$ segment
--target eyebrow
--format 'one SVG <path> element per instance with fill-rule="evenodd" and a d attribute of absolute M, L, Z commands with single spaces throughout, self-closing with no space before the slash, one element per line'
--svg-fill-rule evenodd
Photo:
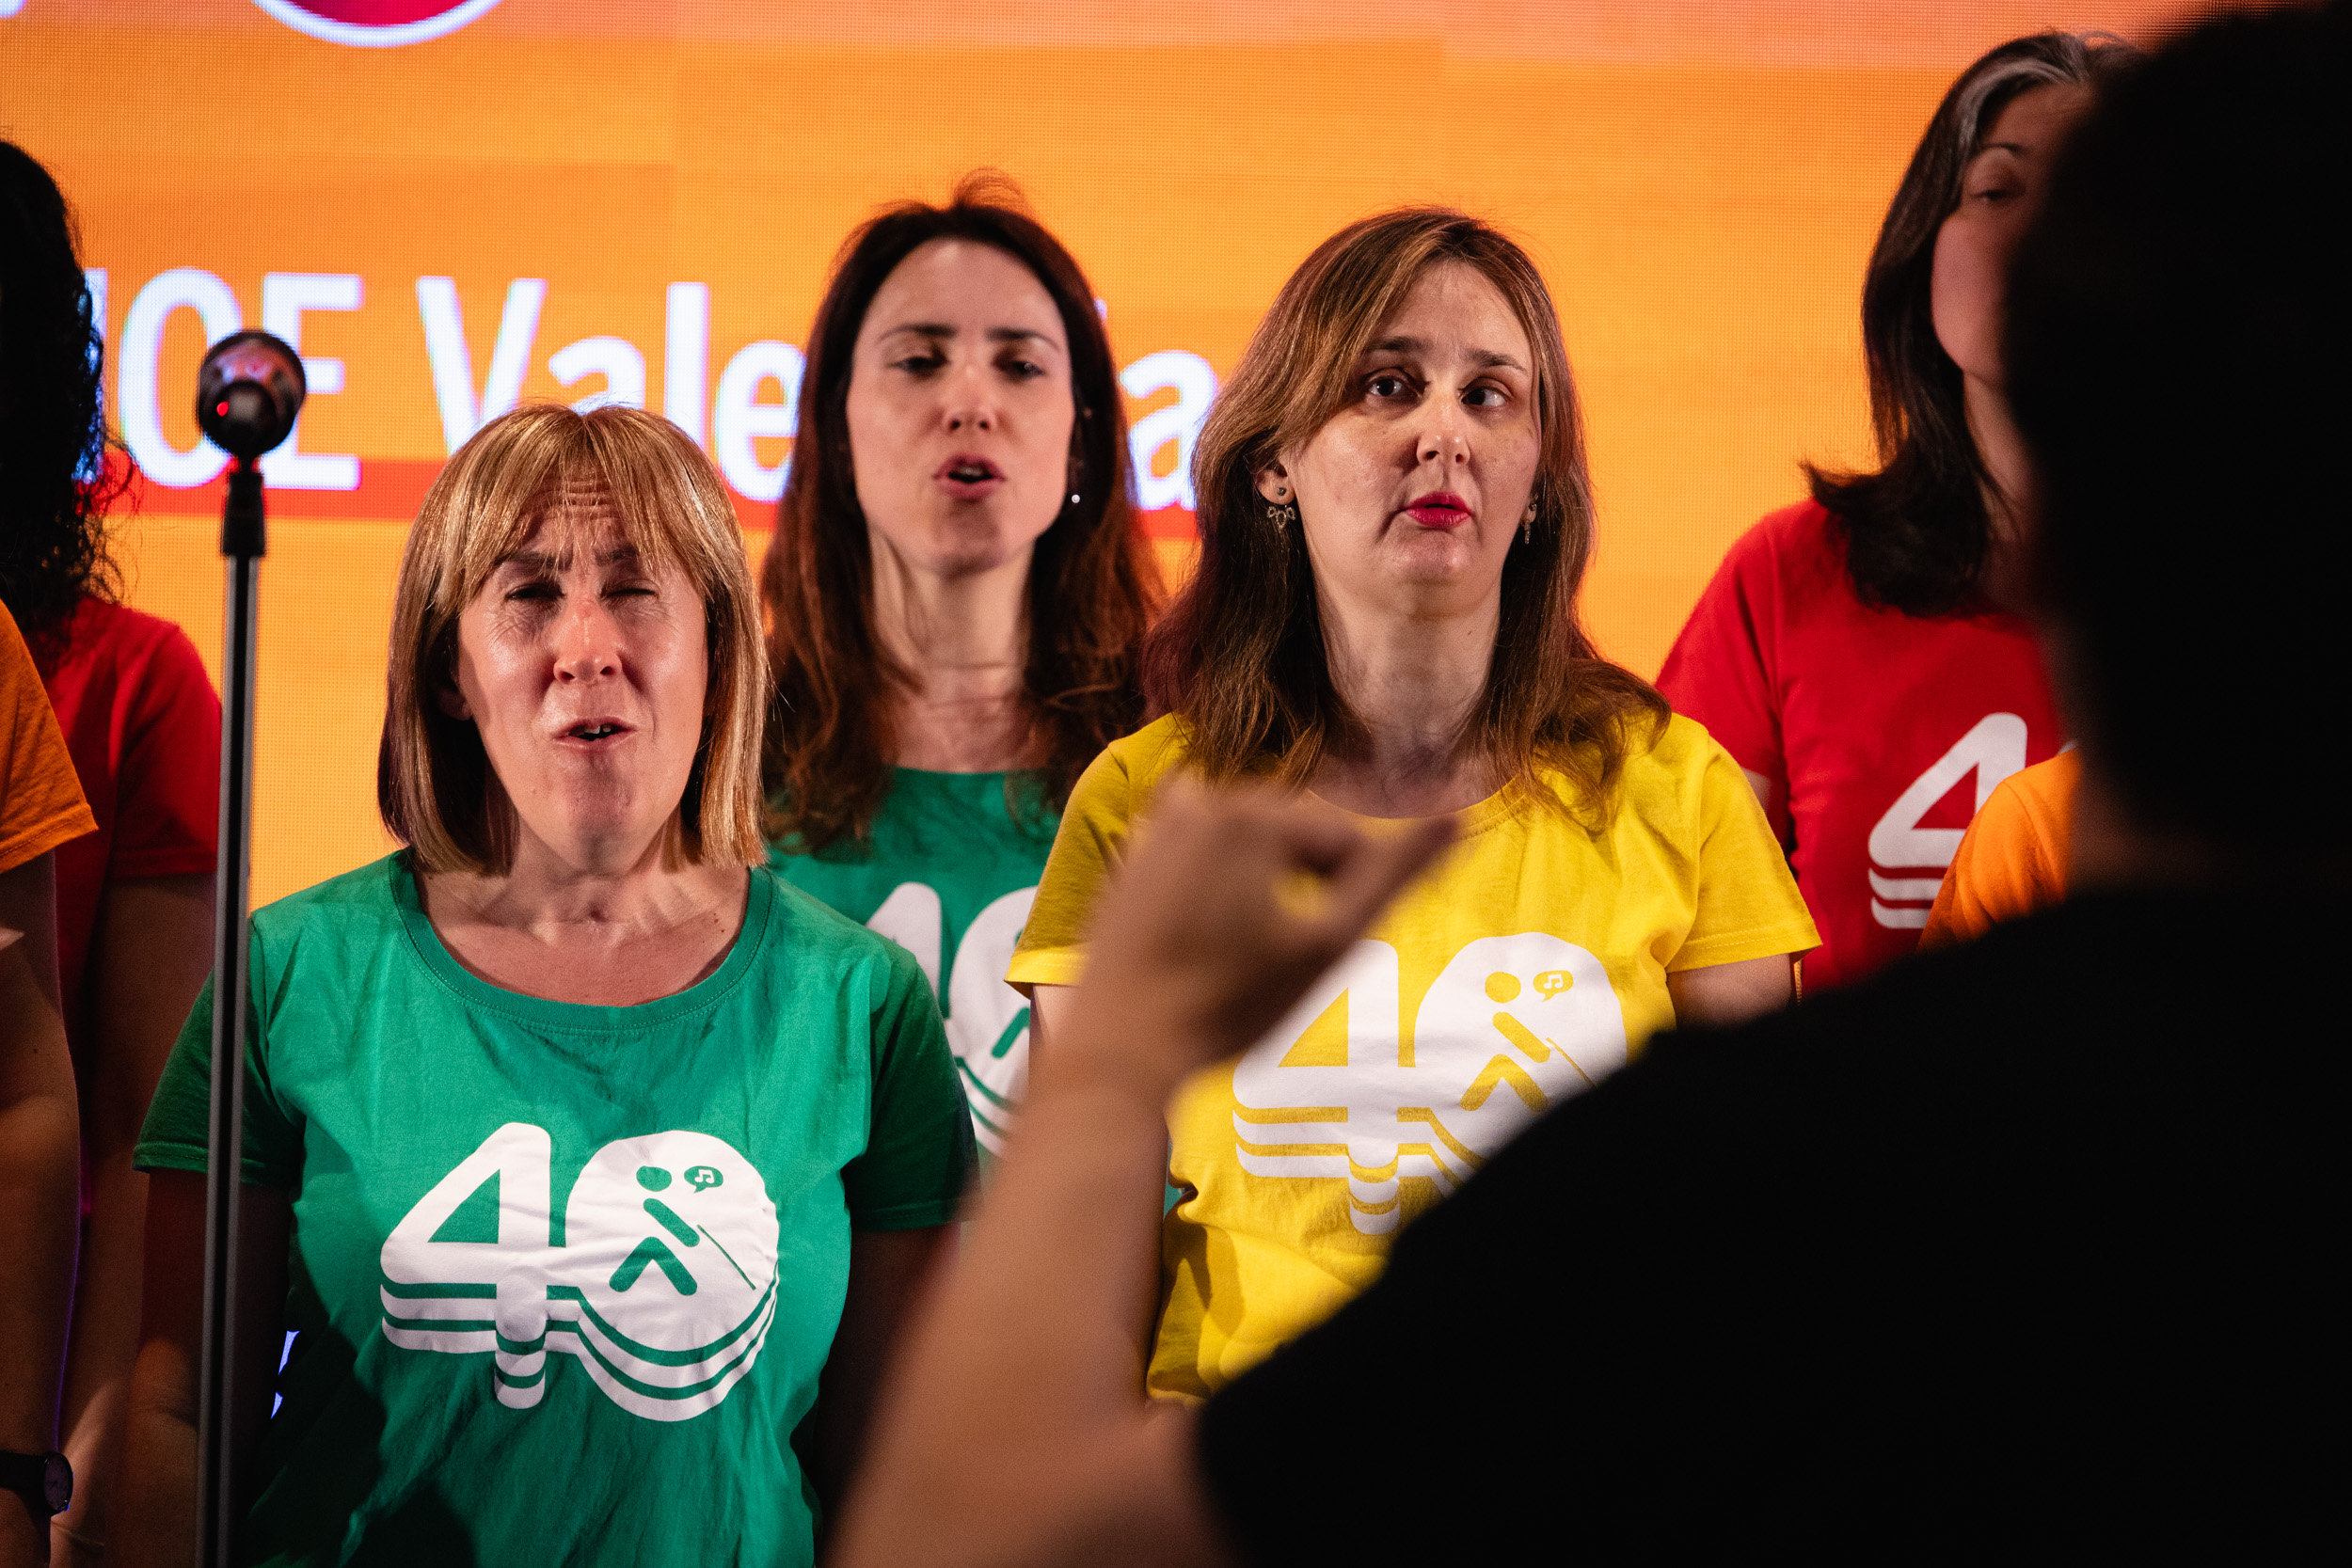
<path fill-rule="evenodd" d="M 1037 341 L 1059 348 L 1059 341 L 1045 331 L 1008 326 L 996 326 L 986 329 L 984 336 L 990 341 L 1000 342 Z M 885 338 L 901 333 L 909 333 L 931 339 L 951 339 L 959 335 L 960 329 L 952 325 L 938 323 L 910 323 L 892 327 L 881 335 Z"/>
<path fill-rule="evenodd" d="M 1367 347 L 1366 354 L 1395 352 L 1407 354 L 1426 353 L 1429 345 L 1422 340 L 1407 336 L 1396 336 L 1377 341 Z M 1514 356 L 1498 351 L 1482 349 L 1472 351 L 1471 359 L 1482 368 L 1508 368 L 1525 372 L 1527 367 Z"/>
<path fill-rule="evenodd" d="M 502 559 L 497 563 L 499 570 L 511 565 L 532 570 L 563 570 L 570 564 L 570 552 L 519 551 Z M 598 564 L 612 564 L 635 561 L 640 553 L 634 546 L 624 545 L 597 556 Z"/>

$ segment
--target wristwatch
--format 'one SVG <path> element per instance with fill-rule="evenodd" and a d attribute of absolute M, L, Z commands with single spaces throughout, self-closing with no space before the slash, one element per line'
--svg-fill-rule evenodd
<path fill-rule="evenodd" d="M 55 1451 L 38 1454 L 0 1450 L 0 1489 L 13 1491 L 24 1498 L 36 1516 L 44 1519 L 68 1510 L 73 1488 L 73 1472 L 64 1454 Z"/>

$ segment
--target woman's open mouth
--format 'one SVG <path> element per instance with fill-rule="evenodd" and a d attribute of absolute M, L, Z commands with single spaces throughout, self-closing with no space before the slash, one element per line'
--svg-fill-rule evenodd
<path fill-rule="evenodd" d="M 1004 475 L 995 464 L 981 456 L 967 453 L 951 456 L 936 472 L 936 480 L 950 495 L 961 499 L 975 499 L 991 493 L 1004 483 Z"/>
<path fill-rule="evenodd" d="M 578 722 L 560 732 L 559 738 L 570 742 L 592 745 L 607 741 L 630 733 L 628 726 L 615 720 L 608 719 L 594 719 Z"/>

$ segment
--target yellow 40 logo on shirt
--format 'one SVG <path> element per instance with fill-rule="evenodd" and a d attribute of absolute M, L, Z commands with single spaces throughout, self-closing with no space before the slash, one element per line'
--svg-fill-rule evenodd
<path fill-rule="evenodd" d="M 1596 1084 L 1629 1058 L 1622 1009 L 1598 958 L 1549 933 L 1532 932 L 1476 940 L 1458 951 L 1423 995 L 1409 1040 L 1403 1035 L 1398 953 L 1386 942 L 1361 939 L 1235 1067 L 1233 1127 L 1241 1167 L 1259 1177 L 1347 1179 L 1350 1219 L 1365 1234 L 1388 1233 L 1400 1222 L 1402 1179 L 1421 1176 L 1447 1194 L 1549 1104 Z"/>
<path fill-rule="evenodd" d="M 773 1319 L 779 1220 L 759 1172 L 725 1141 L 703 1132 L 674 1131 L 610 1142 L 596 1152 L 570 1191 L 558 1244 L 552 1225 L 549 1133 L 532 1123 L 510 1122 L 499 1128 L 409 1210 L 381 1248 L 383 1334 L 404 1349 L 463 1354 L 490 1353 L 498 1399 L 515 1409 L 535 1406 L 544 1395 L 550 1351 L 571 1354 L 612 1402 L 646 1419 L 681 1421 L 716 1406 L 755 1364 Z M 494 1228 L 495 1240 L 453 1240 L 452 1236 Z"/>

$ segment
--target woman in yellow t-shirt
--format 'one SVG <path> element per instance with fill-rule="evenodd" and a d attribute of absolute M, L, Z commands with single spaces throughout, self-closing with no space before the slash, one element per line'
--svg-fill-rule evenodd
<path fill-rule="evenodd" d="M 1145 646 L 1146 683 L 1160 719 L 1099 756 L 1073 791 L 1009 978 L 1032 992 L 1048 1059 L 1055 1018 L 1082 972 L 1088 909 L 1158 781 L 1181 766 L 1214 779 L 1264 772 L 1369 820 L 1454 816 L 1458 844 L 1255 1049 L 1191 1082 L 1171 1107 L 1171 1180 L 1184 1195 L 1167 1218 L 1147 1388 L 1155 1396 L 1203 1397 L 1326 1316 L 1373 1279 L 1399 1227 L 1462 1181 L 1544 1108 L 1597 1082 L 1661 1025 L 1735 1021 L 1783 1004 L 1792 992 L 1791 957 L 1818 941 L 1804 906 L 1738 764 L 1642 681 L 1597 657 L 1574 612 L 1593 528 L 1580 422 L 1555 311 L 1534 265 L 1496 230 L 1452 211 L 1414 208 L 1362 220 L 1324 243 L 1286 283 L 1208 420 L 1197 448 L 1200 567 Z M 1563 1224 L 1572 1225 L 1580 1195 L 1563 1194 Z"/>

